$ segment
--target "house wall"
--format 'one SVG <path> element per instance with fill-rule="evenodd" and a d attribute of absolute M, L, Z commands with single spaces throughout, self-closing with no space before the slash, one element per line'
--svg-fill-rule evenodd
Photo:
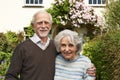
<path fill-rule="evenodd" d="M 0 11 L 1 9 L 0 14 L 0 32 L 5 32 L 10 30 L 11 31 L 17 32 L 19 31 L 23 31 L 23 27 L 29 26 L 31 20 L 34 13 L 40 10 L 43 10 L 49 7 L 50 7 L 50 3 L 54 1 L 52 0 L 44 0 L 43 4 L 44 6 L 44 8 L 36 7 L 37 8 L 29 7 L 24 7 L 24 0 L 6 0 L 8 1 L 4 0 L 1 0 L 0 5 Z"/>
<path fill-rule="evenodd" d="M 43 10 L 49 8 L 51 3 L 55 1 L 53 0 L 43 0 L 43 5 L 44 5 L 43 9 L 42 7 L 33 7 L 35 8 L 31 7 L 24 7 L 24 0 L 9 0 L 5 1 L 7 0 L 2 0 L 0 3 L 0 11 L 1 9 L 0 14 L 0 32 L 14 31 L 15 32 L 23 31 L 23 28 L 27 26 L 29 26 L 30 23 L 33 15 L 34 13 L 40 10 Z M 102 15 L 101 11 L 104 9 L 100 7 L 94 7 L 97 14 Z M 87 5 L 87 0 L 85 0 L 84 1 Z"/>

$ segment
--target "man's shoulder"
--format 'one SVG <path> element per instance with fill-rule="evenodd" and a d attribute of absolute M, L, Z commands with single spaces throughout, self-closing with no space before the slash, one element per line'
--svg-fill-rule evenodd
<path fill-rule="evenodd" d="M 26 39 L 26 40 L 20 43 L 19 45 L 25 45 L 32 42 L 30 39 Z"/>
<path fill-rule="evenodd" d="M 24 47 L 31 44 L 32 41 L 29 39 L 26 40 L 22 42 L 17 45 L 17 49 L 19 47 Z"/>

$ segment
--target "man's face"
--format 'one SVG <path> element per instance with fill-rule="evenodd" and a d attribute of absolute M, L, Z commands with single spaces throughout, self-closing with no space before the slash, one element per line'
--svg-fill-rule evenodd
<path fill-rule="evenodd" d="M 36 15 L 34 20 L 35 20 L 33 24 L 33 28 L 36 33 L 39 37 L 47 37 L 51 29 L 52 23 L 50 21 L 50 16 L 48 14 L 44 13 L 40 13 Z"/>

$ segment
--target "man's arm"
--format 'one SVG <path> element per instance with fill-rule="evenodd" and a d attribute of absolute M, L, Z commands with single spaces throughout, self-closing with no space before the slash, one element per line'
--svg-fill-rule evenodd
<path fill-rule="evenodd" d="M 19 80 L 18 76 L 20 73 L 22 65 L 22 60 L 21 49 L 18 47 L 17 47 L 14 52 L 13 54 L 9 68 L 5 76 L 5 80 Z"/>

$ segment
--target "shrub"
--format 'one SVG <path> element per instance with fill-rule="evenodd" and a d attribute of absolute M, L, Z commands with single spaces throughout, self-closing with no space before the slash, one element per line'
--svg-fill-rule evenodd
<path fill-rule="evenodd" d="M 2 33 L 0 33 L 0 80 L 3 80 L 5 74 L 7 70 L 10 63 L 10 59 L 13 51 L 17 44 L 18 44 L 24 40 L 23 32 L 19 32 L 17 35 L 15 32 L 8 31 L 8 32 L 4 34 Z"/>
<path fill-rule="evenodd" d="M 106 6 L 105 16 L 105 20 L 108 26 L 108 30 L 109 28 L 111 30 L 120 28 L 120 12 L 119 14 L 120 10 L 120 6 L 119 3 L 120 5 L 120 0 L 109 0 L 110 2 L 111 3 Z"/>
<path fill-rule="evenodd" d="M 120 67 L 119 68 L 120 62 L 120 60 L 119 62 L 120 58 L 120 30 L 116 30 L 118 31 L 112 31 L 107 33 L 102 36 L 97 37 L 90 41 L 91 42 L 86 43 L 85 47 L 84 48 L 84 54 L 90 57 L 90 58 L 95 65 L 97 69 L 97 80 L 116 80 L 120 79 L 120 74 L 119 76 L 120 72 L 119 73 Z"/>
<path fill-rule="evenodd" d="M 25 27 L 24 28 L 26 39 L 27 39 L 32 36 L 33 36 L 34 32 L 34 31 L 31 24 L 29 26 Z"/>
<path fill-rule="evenodd" d="M 103 27 L 103 22 L 102 17 L 96 14 L 95 10 L 91 7 L 86 5 L 83 1 L 84 0 L 55 0 L 51 7 L 48 9 L 46 10 L 52 15 L 53 19 L 53 24 L 54 28 L 61 29 L 57 31 L 59 32 L 61 30 L 65 29 L 65 28 L 73 30 L 78 32 L 80 36 L 82 34 L 87 36 L 91 38 L 93 38 L 95 36 L 99 34 L 101 34 L 103 28 L 102 25 Z M 81 29 L 84 29 L 84 31 L 81 31 Z M 53 32 L 54 34 L 54 31 Z M 56 34 L 56 31 L 55 32 Z"/>

